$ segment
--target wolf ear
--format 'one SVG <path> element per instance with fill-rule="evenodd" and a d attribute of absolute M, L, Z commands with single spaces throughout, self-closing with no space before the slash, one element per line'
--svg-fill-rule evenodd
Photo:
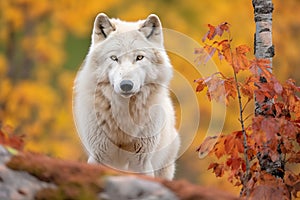
<path fill-rule="evenodd" d="M 156 43 L 161 44 L 163 43 L 162 30 L 161 22 L 160 21 L 158 16 L 154 14 L 150 14 L 144 22 L 139 29 L 139 31 L 143 33 L 147 39 L 151 41 Z"/>
<path fill-rule="evenodd" d="M 112 23 L 111 22 L 109 18 L 108 18 L 106 14 L 102 13 L 101 13 L 99 14 L 98 14 L 96 18 L 95 18 L 93 31 L 92 36 L 92 44 L 94 44 L 100 41 L 103 41 L 106 37 L 107 39 L 108 35 L 116 29 L 114 24 Z"/>

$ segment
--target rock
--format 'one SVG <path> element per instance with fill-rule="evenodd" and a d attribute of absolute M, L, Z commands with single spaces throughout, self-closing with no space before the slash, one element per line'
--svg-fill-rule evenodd
<path fill-rule="evenodd" d="M 146 180 L 142 179 L 132 176 L 116 176 L 114 177 L 108 177 L 104 187 L 104 191 L 101 195 L 101 199 L 108 200 L 114 200 L 118 199 L 127 200 L 137 199 L 146 200 L 177 200 L 178 198 L 168 189 L 159 183 Z"/>
<path fill-rule="evenodd" d="M 116 171 L 101 165 L 91 165 L 83 163 L 52 158 L 41 154 L 22 152 L 17 153 L 13 155 L 4 147 L 0 145 L 0 200 L 21 200 L 40 199 L 44 200 L 63 199 L 77 200 L 84 199 L 92 200 L 96 199 L 109 200 L 154 200 L 158 199 L 167 200 L 224 200 L 235 200 L 239 198 L 223 191 L 192 184 L 186 181 L 176 180 L 171 181 L 167 180 L 139 175 L 127 174 Z"/>
<path fill-rule="evenodd" d="M 54 184 L 50 184 L 39 180 L 33 176 L 26 172 L 22 171 L 15 171 L 8 168 L 5 164 L 13 156 L 2 146 L 0 146 L 0 200 L 29 200 L 34 199 L 35 193 L 40 190 L 44 188 L 55 188 Z"/>

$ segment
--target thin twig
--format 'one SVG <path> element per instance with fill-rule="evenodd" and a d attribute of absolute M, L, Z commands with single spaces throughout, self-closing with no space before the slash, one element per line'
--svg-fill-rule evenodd
<path fill-rule="evenodd" d="M 243 105 L 242 105 L 240 89 L 238 83 L 236 72 L 234 72 L 234 77 L 237 90 L 238 96 L 239 107 L 240 113 L 240 120 L 239 120 L 241 125 L 243 136 L 244 153 L 246 165 L 246 177 L 248 177 L 250 170 L 250 166 L 248 158 L 248 154 L 247 137 L 246 132 L 244 124 L 243 111 Z"/>
<path fill-rule="evenodd" d="M 251 100 L 251 99 L 248 98 L 247 102 L 245 103 L 242 109 L 242 113 L 243 113 L 245 109 Z"/>
<path fill-rule="evenodd" d="M 246 121 L 254 114 L 252 113 L 251 113 L 246 117 L 245 117 L 243 121 L 245 122 Z"/>
<path fill-rule="evenodd" d="M 245 162 L 246 166 L 246 173 L 242 180 L 243 188 L 246 188 L 246 184 L 249 178 L 250 172 L 250 163 L 248 157 L 248 149 L 247 140 L 247 136 L 244 124 L 243 111 L 243 107 L 241 98 L 241 93 L 240 88 L 237 77 L 237 74 L 234 69 L 235 69 L 234 66 L 233 59 L 230 60 L 232 60 L 231 63 L 233 70 L 234 74 L 234 78 L 238 96 L 239 109 L 240 113 L 240 120 L 239 120 L 241 125 L 243 137 L 244 155 Z M 231 44 L 230 47 L 230 49 L 231 59 L 233 56 L 231 48 Z M 249 192 L 247 189 L 247 193 L 246 195 L 247 197 L 249 196 Z M 230 33 L 229 36 L 230 38 Z"/>
<path fill-rule="evenodd" d="M 239 120 L 241 125 L 243 136 L 244 155 L 246 166 L 246 173 L 242 182 L 244 187 L 245 187 L 246 184 L 248 180 L 250 172 L 250 163 L 248 157 L 248 152 L 247 137 L 245 128 L 244 124 L 243 113 L 243 105 L 242 105 L 240 89 L 238 84 L 237 75 L 235 71 L 234 72 L 234 77 L 237 91 L 238 95 L 239 108 L 240 112 L 240 120 Z M 248 197 L 248 194 L 247 195 Z"/>

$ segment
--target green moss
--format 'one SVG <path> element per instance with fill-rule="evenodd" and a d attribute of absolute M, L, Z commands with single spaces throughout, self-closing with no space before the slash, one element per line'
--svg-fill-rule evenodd
<path fill-rule="evenodd" d="M 44 200 L 48 199 L 59 200 L 64 200 L 64 196 L 60 191 L 60 189 L 56 189 L 46 188 L 41 190 L 36 193 L 35 198 L 37 200 Z"/>
<path fill-rule="evenodd" d="M 90 190 L 84 187 L 76 188 L 69 187 L 68 185 L 61 185 L 56 189 L 48 189 L 50 188 L 43 189 L 36 193 L 35 198 L 37 200 L 63 200 L 67 199 L 78 200 L 90 200 L 97 199 L 97 194 Z"/>

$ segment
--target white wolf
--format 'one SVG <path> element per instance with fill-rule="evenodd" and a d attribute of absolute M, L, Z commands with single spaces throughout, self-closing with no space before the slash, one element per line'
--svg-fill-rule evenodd
<path fill-rule="evenodd" d="M 105 14 L 101 13 L 95 19 L 90 49 L 83 65 L 76 78 L 74 88 L 74 104 L 73 109 L 76 126 L 81 140 L 89 155 L 88 163 L 101 163 L 120 170 L 124 170 L 170 179 L 174 178 L 175 165 L 174 163 L 179 149 L 180 141 L 178 134 L 175 128 L 175 116 L 169 93 L 168 86 L 172 76 L 173 70 L 163 46 L 163 37 L 161 24 L 159 18 L 153 14 L 149 15 L 146 20 L 134 22 L 126 22 L 115 19 L 109 19 Z"/>

